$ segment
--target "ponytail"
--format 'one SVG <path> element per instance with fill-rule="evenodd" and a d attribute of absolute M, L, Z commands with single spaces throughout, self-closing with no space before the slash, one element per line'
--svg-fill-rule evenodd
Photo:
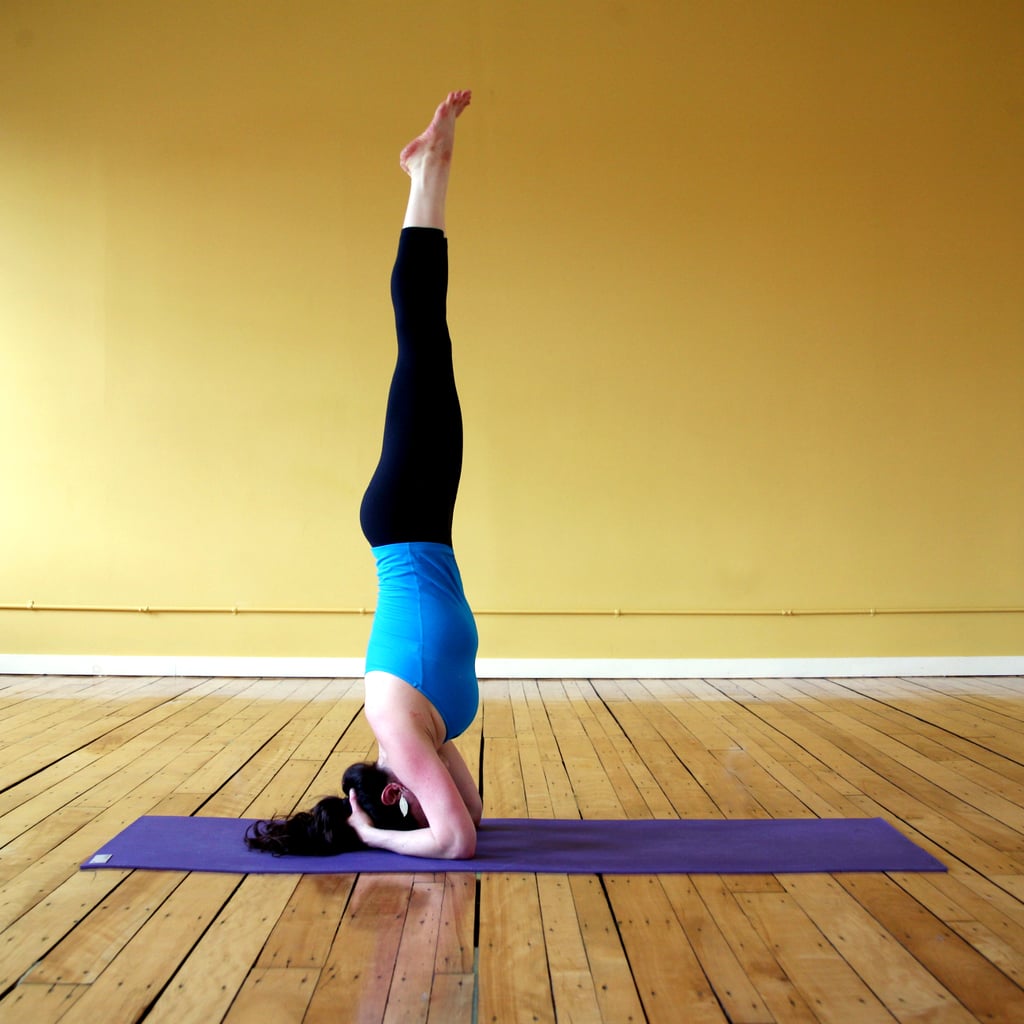
<path fill-rule="evenodd" d="M 245 841 L 248 848 L 278 855 L 327 856 L 366 848 L 350 824 L 351 806 L 348 796 L 322 798 L 310 811 L 302 811 L 289 816 L 254 822 L 246 831 Z M 394 778 L 375 764 L 361 763 L 350 766 L 343 775 L 342 788 L 345 793 L 355 790 L 359 804 L 377 828 L 408 830 L 419 827 L 411 817 L 403 817 L 398 806 L 382 804 L 381 795 L 384 788 Z"/>
<path fill-rule="evenodd" d="M 347 798 L 328 797 L 321 800 L 309 811 L 299 812 L 290 816 L 255 822 L 248 828 L 245 838 L 248 848 L 279 855 L 324 856 L 362 848 L 363 844 L 348 823 L 352 806 Z"/>

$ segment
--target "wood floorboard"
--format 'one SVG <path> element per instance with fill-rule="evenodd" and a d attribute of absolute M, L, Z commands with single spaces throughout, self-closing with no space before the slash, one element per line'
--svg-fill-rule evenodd
<path fill-rule="evenodd" d="M 290 1022 L 351 1021 L 459 1024 L 551 1021 L 618 1024 L 683 1020 L 762 1024 L 1017 1022 L 1024 1016 L 1024 678 L 743 679 L 739 680 L 498 680 L 482 683 L 481 715 L 457 743 L 482 791 L 485 816 L 609 819 L 880 816 L 945 862 L 948 873 L 626 876 L 433 873 L 398 875 L 240 875 L 172 872 L 78 871 L 78 865 L 133 819 L 151 813 L 245 817 L 287 812 L 337 790 L 344 767 L 375 754 L 358 680 L 8 677 L 0 682 L 0 1019 L 5 1024 Z"/>

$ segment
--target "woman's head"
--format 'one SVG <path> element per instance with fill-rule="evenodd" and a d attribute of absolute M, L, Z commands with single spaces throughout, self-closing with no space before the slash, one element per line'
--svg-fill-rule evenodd
<path fill-rule="evenodd" d="M 350 802 L 347 796 L 322 798 L 310 811 L 302 811 L 287 817 L 259 821 L 252 824 L 246 832 L 246 843 L 249 848 L 281 855 L 325 856 L 365 848 L 363 844 L 348 822 L 351 812 Z M 344 773 L 341 786 L 345 795 L 354 790 L 359 804 L 378 829 L 409 830 L 420 827 L 412 815 L 403 814 L 398 794 L 400 789 L 393 776 L 373 763 L 358 763 L 350 766 Z"/>

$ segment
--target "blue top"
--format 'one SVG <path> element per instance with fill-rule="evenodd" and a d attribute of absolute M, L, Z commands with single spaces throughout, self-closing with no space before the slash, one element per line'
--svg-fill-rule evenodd
<path fill-rule="evenodd" d="M 479 637 L 473 615 L 464 594 L 462 580 L 451 546 L 435 542 L 413 541 L 372 547 L 378 574 L 378 599 L 366 657 L 366 671 L 384 671 L 401 679 L 422 692 L 439 713 L 447 729 L 446 739 L 454 739 L 468 728 L 477 713 L 479 694 L 475 665 Z"/>

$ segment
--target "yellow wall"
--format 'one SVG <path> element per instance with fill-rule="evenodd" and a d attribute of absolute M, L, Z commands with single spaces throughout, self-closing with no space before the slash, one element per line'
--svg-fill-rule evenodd
<path fill-rule="evenodd" d="M 376 458 L 393 341 L 386 284 L 406 191 L 396 156 L 448 88 L 473 86 L 475 103 L 460 124 L 449 220 L 452 254 L 451 320 L 468 437 L 455 541 L 471 601 L 482 611 L 976 608 L 1024 606 L 1024 140 L 1024 7 L 1014 2 L 565 2 L 68 2 L 24 0 L 0 8 L 0 603 L 184 607 L 372 607 L 373 565 L 357 525 L 358 500 Z M 1022 614 L 659 618 L 481 615 L 482 656 L 695 657 L 1020 654 Z M 0 652 L 359 656 L 370 624 L 365 616 L 1 612 Z"/>

